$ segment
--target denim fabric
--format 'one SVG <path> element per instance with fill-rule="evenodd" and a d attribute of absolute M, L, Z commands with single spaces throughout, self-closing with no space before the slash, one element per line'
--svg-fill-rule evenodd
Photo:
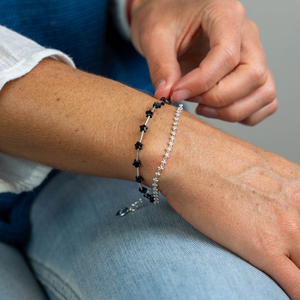
<path fill-rule="evenodd" d="M 11 246 L 1 243 L 0 244 L 0 300 L 46 300 L 47 298 L 29 268 L 26 264 L 20 252 L 16 249 Z"/>
<path fill-rule="evenodd" d="M 194 229 L 172 210 L 164 198 L 160 206 L 145 205 L 143 208 L 120 219 L 115 218 L 116 211 L 133 202 L 140 196 L 136 184 L 123 181 L 77 175 L 64 173 L 60 173 L 44 186 L 36 198 L 31 212 L 32 234 L 25 252 L 36 275 L 51 299 L 125 299 L 206 299 L 230 299 L 281 300 L 288 299 L 282 290 L 267 276 L 230 252 L 210 240 Z M 136 88 L 153 92 L 145 61 L 135 52 L 130 44 L 120 38 L 107 18 L 107 1 L 95 0 L 84 1 L 80 0 L 2 0 L 0 4 L 0 23 L 35 40 L 42 45 L 58 49 L 73 57 L 77 66 L 85 70 L 121 81 Z M 41 300 L 43 296 L 24 261 L 17 250 L 0 243 L 0 298 L 4 300 L 34 299 Z"/>
<path fill-rule="evenodd" d="M 140 196 L 136 183 L 110 179 L 100 178 L 64 173 L 59 173 L 38 195 L 31 212 L 32 234 L 26 250 L 29 260 L 37 277 L 48 290 L 50 299 L 122 299 L 126 300 L 155 299 L 177 299 L 272 300 L 284 300 L 288 298 L 272 279 L 265 274 L 195 230 L 172 209 L 164 197 L 160 206 L 154 206 L 147 202 L 142 208 L 120 219 L 115 216 L 117 211 L 133 202 Z"/>

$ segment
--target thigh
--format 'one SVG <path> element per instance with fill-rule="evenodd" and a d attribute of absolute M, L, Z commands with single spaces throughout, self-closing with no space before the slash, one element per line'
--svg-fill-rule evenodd
<path fill-rule="evenodd" d="M 0 243 L 0 282 L 1 300 L 45 300 L 46 298 L 42 290 L 26 263 L 24 259 L 18 250 L 6 244 Z"/>
<path fill-rule="evenodd" d="M 64 173 L 60 173 L 39 194 L 31 212 L 32 234 L 27 249 L 27 254 L 38 279 L 60 299 L 207 299 L 212 299 L 281 300 L 289 299 L 271 278 L 195 230 L 172 209 L 164 197 L 160 206 L 155 206 L 148 204 L 122 218 L 118 218 L 114 215 L 121 208 L 133 202 L 140 196 L 135 183 L 118 180 L 100 178 Z"/>

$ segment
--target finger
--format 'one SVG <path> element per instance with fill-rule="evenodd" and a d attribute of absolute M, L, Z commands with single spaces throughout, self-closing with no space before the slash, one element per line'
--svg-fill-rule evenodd
<path fill-rule="evenodd" d="M 263 270 L 269 275 L 280 285 L 292 300 L 300 300 L 300 271 L 298 267 L 286 256 L 281 256 L 283 257 L 278 258 L 271 264 L 269 264 L 268 270 Z"/>
<path fill-rule="evenodd" d="M 243 119 L 240 123 L 245 125 L 252 126 L 256 125 L 257 124 L 269 116 L 276 112 L 276 111 L 278 107 L 278 102 L 276 98 L 273 102 L 266 106 L 261 109 L 255 113 L 244 120 Z"/>
<path fill-rule="evenodd" d="M 169 98 L 171 88 L 177 80 L 178 81 L 181 77 L 181 72 L 179 64 L 177 59 L 177 55 L 175 45 L 175 34 L 171 34 L 166 30 L 162 30 L 150 33 L 146 39 L 144 37 L 143 48 L 148 65 L 151 79 L 155 90 L 155 98 L 160 99 L 161 97 L 165 97 Z"/>
<path fill-rule="evenodd" d="M 295 253 L 291 253 L 290 258 L 300 270 L 300 253 L 299 251 Z"/>
<path fill-rule="evenodd" d="M 240 100 L 236 101 L 229 105 L 224 107 L 218 108 L 214 108 L 209 106 L 199 105 L 196 110 L 196 113 L 208 117 L 214 117 L 223 120 L 231 122 L 238 122 L 242 121 L 248 117 L 252 115 L 258 111 L 263 107 L 273 102 L 276 97 L 276 91 L 274 82 L 271 73 L 268 80 L 264 86 L 258 89 L 249 95 Z M 195 96 L 196 99 L 193 101 L 197 101 Z"/>
<path fill-rule="evenodd" d="M 202 104 L 204 104 L 215 107 L 223 107 L 245 97 L 262 86 L 266 83 L 270 74 L 267 69 L 265 57 L 263 49 L 259 40 L 258 30 L 253 28 L 257 25 L 249 25 L 253 23 L 249 23 L 248 29 L 245 33 L 245 40 L 243 41 L 243 45 L 241 53 L 241 58 L 239 66 L 231 73 L 222 79 L 211 89 L 207 92 L 201 95 Z"/>
<path fill-rule="evenodd" d="M 204 17 L 202 26 L 204 31 L 209 38 L 211 49 L 205 58 L 200 64 L 199 67 L 191 71 L 177 82 L 172 89 L 172 97 L 171 98 L 172 102 L 177 102 L 181 100 L 189 98 L 196 95 L 202 94 L 210 89 L 222 78 L 233 70 L 238 64 L 240 60 L 241 34 L 241 29 L 245 14 L 243 9 L 240 3 L 235 2 L 229 5 L 227 4 L 217 11 L 215 16 L 212 12 L 208 17 Z M 231 7 L 233 4 L 234 8 Z"/>

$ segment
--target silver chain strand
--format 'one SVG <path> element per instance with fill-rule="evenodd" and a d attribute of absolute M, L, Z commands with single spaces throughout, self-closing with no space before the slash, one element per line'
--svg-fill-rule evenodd
<path fill-rule="evenodd" d="M 153 178 L 152 187 L 152 193 L 149 197 L 153 197 L 153 201 L 154 205 L 160 204 L 158 186 L 159 182 L 159 178 L 164 168 L 171 151 L 174 144 L 178 124 L 183 108 L 183 104 L 179 104 L 179 105 L 175 113 L 174 120 L 172 124 L 172 130 L 169 139 L 168 145 L 165 153 L 162 160 L 155 173 L 155 177 Z M 126 207 L 118 211 L 117 217 L 122 217 L 126 215 L 130 212 L 136 211 L 140 206 L 142 204 L 143 200 L 149 198 L 144 195 L 144 196 L 137 201 L 131 204 L 129 208 Z M 145 131 L 141 131 L 141 135 L 139 141 L 141 143 L 143 136 Z M 138 157 L 139 159 L 139 149 L 137 149 L 136 161 L 139 162 Z M 151 116 L 148 116 L 144 124 L 146 126 Z M 143 185 L 139 182 L 139 188 L 140 192 L 143 188 Z M 139 165 L 137 168 L 137 177 L 141 176 L 140 175 L 139 170 Z M 151 111 L 153 113 L 156 108 L 154 106 Z"/>
<path fill-rule="evenodd" d="M 161 162 L 157 169 L 157 173 L 156 171 L 155 176 L 153 179 L 152 186 L 152 194 L 154 197 L 154 205 L 156 205 L 160 204 L 159 195 L 158 184 L 159 186 L 159 179 L 167 161 L 170 155 L 170 153 L 174 144 L 178 123 L 181 113 L 183 109 L 183 104 L 180 104 L 177 109 L 175 114 L 174 121 L 172 125 L 172 129 L 169 140 L 168 145 L 169 146 L 165 149 L 166 151 Z"/>

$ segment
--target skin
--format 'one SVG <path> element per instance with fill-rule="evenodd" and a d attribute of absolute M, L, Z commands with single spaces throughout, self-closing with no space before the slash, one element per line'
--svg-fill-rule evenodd
<path fill-rule="evenodd" d="M 185 99 L 199 103 L 196 112 L 202 116 L 217 118 L 231 122 L 239 122 L 246 125 L 255 125 L 276 111 L 278 104 L 273 76 L 267 67 L 264 52 L 259 37 L 259 32 L 257 26 L 247 18 L 244 8 L 240 2 L 232 0 L 134 0 L 131 9 L 131 37 L 133 45 L 147 60 L 153 85 L 156 89 L 155 98 L 171 96 L 173 103 Z"/>
<path fill-rule="evenodd" d="M 183 112 L 179 122 L 175 143 L 169 159 L 160 179 L 159 189 L 167 198 L 171 206 L 194 227 L 271 276 L 284 289 L 292 300 L 300 299 L 300 166 L 269 152 L 230 136 L 208 125 L 187 113 Z M 153 98 L 117 82 L 77 70 L 51 59 L 45 59 L 28 74 L 5 85 L 0 94 L 0 134 L 1 138 L 0 151 L 63 170 L 97 176 L 134 180 L 136 170 L 132 165 L 136 152 L 134 145 L 140 134 L 138 129 L 145 119 L 144 112 L 152 106 Z M 166 106 L 156 111 L 143 140 L 144 146 L 140 157 L 142 164 L 141 173 L 145 179 L 145 184 L 150 185 L 168 142 L 175 110 L 173 106 Z"/>

